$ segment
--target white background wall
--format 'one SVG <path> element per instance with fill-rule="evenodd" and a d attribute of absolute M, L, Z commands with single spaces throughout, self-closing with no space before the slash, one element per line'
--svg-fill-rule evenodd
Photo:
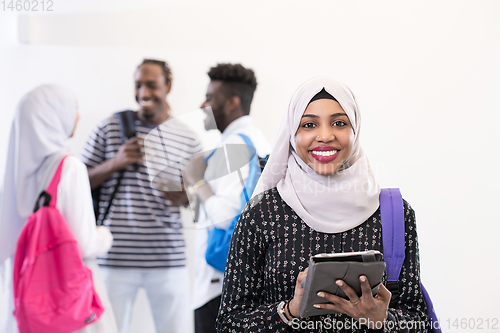
<path fill-rule="evenodd" d="M 208 79 L 206 71 L 218 62 L 239 62 L 255 70 L 259 83 L 252 108 L 252 115 L 271 142 L 292 93 L 304 80 L 316 75 L 328 75 L 344 81 L 356 94 L 363 114 L 362 144 L 383 187 L 400 187 L 404 196 L 416 210 L 419 235 L 422 277 L 433 299 L 439 316 L 446 331 L 474 331 L 451 326 L 456 319 L 484 319 L 483 332 L 491 331 L 492 318 L 500 319 L 498 278 L 500 269 L 497 252 L 500 223 L 496 208 L 500 199 L 497 150 L 500 102 L 500 2 L 481 0 L 399 1 L 341 1 L 337 0 L 291 1 L 171 1 L 100 1 L 54 0 L 53 13 L 4 12 L 0 7 L 0 137 L 1 175 L 3 171 L 9 130 L 16 103 L 25 92 L 42 83 L 53 82 L 70 86 L 79 96 L 82 118 L 71 146 L 78 153 L 90 130 L 99 120 L 115 111 L 135 107 L 132 77 L 136 65 L 145 57 L 167 59 L 174 72 L 174 85 L 168 101 L 177 113 L 192 111 L 202 103 Z M 135 321 L 136 332 L 152 332 L 150 315 L 142 297 L 137 308 L 144 315 Z M 17 20 L 30 29 L 23 36 L 29 43 L 18 42 Z M 490 321 L 490 330 L 486 330 L 486 319 Z"/>

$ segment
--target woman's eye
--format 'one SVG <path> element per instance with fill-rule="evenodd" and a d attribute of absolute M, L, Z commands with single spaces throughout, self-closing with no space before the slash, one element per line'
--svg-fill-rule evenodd
<path fill-rule="evenodd" d="M 302 127 L 307 128 L 313 128 L 315 125 L 312 123 L 304 123 L 302 126 Z"/>
<path fill-rule="evenodd" d="M 346 126 L 347 125 L 346 122 L 342 121 L 338 120 L 340 121 L 335 121 L 333 124 L 333 126 L 340 127 Z"/>

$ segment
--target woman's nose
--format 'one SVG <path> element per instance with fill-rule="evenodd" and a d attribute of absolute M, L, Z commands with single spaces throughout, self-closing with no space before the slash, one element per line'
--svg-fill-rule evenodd
<path fill-rule="evenodd" d="M 321 127 L 318 131 L 318 136 L 317 134 L 316 140 L 322 142 L 327 142 L 331 141 L 335 139 L 335 136 L 333 131 L 329 129 L 321 129 Z"/>

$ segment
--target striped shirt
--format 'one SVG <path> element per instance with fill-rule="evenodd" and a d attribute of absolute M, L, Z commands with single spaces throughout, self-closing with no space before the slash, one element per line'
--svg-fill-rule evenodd
<path fill-rule="evenodd" d="M 181 182 L 181 171 L 190 158 L 201 151 L 201 146 L 197 135 L 177 120 L 171 119 L 157 127 L 150 126 L 136 118 L 135 123 L 137 136 L 145 137 L 147 163 L 128 166 L 124 171 L 123 177 L 104 224 L 108 226 L 114 237 L 114 241 L 112 247 L 106 256 L 98 259 L 100 265 L 112 267 L 129 268 L 155 268 L 180 267 L 185 265 L 185 245 L 179 206 L 174 205 L 168 200 L 153 185 L 156 176 Z M 87 167 L 93 167 L 115 156 L 123 142 L 120 137 L 118 117 L 114 115 L 101 122 L 91 134 L 82 152 L 82 158 Z M 116 172 L 101 185 L 101 192 L 99 214 L 103 215 L 110 197 L 115 188 L 120 172 Z"/>

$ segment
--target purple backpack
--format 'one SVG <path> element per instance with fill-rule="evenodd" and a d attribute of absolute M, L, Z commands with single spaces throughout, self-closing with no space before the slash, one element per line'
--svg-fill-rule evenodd
<path fill-rule="evenodd" d="M 404 211 L 402 197 L 399 189 L 395 188 L 389 189 L 382 189 L 380 195 L 380 204 L 384 261 L 386 262 L 387 284 L 387 288 L 391 291 L 392 295 L 390 306 L 394 306 L 399 296 L 399 276 L 405 257 L 405 228 Z M 427 308 L 427 312 L 431 326 L 428 330 L 429 333 L 441 333 L 440 325 L 431 300 L 423 284 L 421 282 L 421 288 Z"/>

